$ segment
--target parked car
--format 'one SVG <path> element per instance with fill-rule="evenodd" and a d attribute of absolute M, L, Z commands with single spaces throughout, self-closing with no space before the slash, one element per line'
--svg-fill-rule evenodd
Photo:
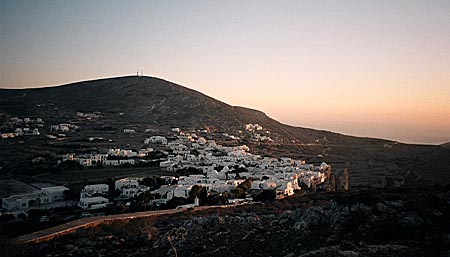
<path fill-rule="evenodd" d="M 48 216 L 43 216 L 38 220 L 41 222 L 48 222 L 50 219 L 49 220 Z"/>
<path fill-rule="evenodd" d="M 81 218 L 92 217 L 94 216 L 90 213 L 88 212 L 84 212 L 81 214 Z"/>

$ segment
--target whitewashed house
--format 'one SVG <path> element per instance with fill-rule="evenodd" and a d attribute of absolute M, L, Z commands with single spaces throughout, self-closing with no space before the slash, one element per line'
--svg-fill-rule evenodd
<path fill-rule="evenodd" d="M 103 161 L 103 164 L 106 166 L 118 166 L 120 165 L 119 160 L 115 159 L 114 160 L 108 159 L 107 159 Z"/>
<path fill-rule="evenodd" d="M 78 158 L 78 160 L 79 164 L 85 167 L 88 167 L 93 166 L 92 159 L 88 158 L 83 158 L 82 157 Z"/>
<path fill-rule="evenodd" d="M 275 182 L 268 181 L 266 180 L 262 181 L 256 180 L 257 181 L 253 181 L 251 185 L 251 189 L 258 190 L 262 190 L 275 189 L 277 185 Z"/>
<path fill-rule="evenodd" d="M 139 180 L 135 178 L 126 178 L 115 181 L 115 190 L 119 191 L 121 196 L 124 197 L 128 198 L 135 197 L 141 193 L 149 190 L 149 187 L 142 185 L 139 184 Z"/>
<path fill-rule="evenodd" d="M 2 198 L 2 209 L 4 209 L 9 212 L 12 211 L 26 210 L 40 202 L 41 191 L 37 191 L 35 192 L 23 194 L 14 195 L 4 198 Z"/>
<path fill-rule="evenodd" d="M 95 197 L 93 197 L 83 198 L 79 200 L 78 206 L 84 209 L 98 209 L 102 208 L 107 207 L 109 200 L 106 198 L 99 196 Z"/>
<path fill-rule="evenodd" d="M 153 136 L 149 138 L 147 138 L 144 140 L 144 144 L 150 144 L 150 143 L 166 145 L 167 143 L 167 139 L 165 137 L 161 136 Z"/>
<path fill-rule="evenodd" d="M 46 204 L 50 203 L 64 200 L 64 191 L 68 190 L 68 188 L 61 186 L 56 186 L 52 187 L 45 187 L 30 193 L 12 195 L 8 197 L 2 199 L 2 208 L 9 212 L 19 211 L 23 211 L 27 210 L 31 208 L 44 208 Z"/>
<path fill-rule="evenodd" d="M 95 184 L 91 185 L 86 185 L 82 191 L 81 190 L 80 198 L 86 198 L 90 197 L 94 195 L 108 195 L 109 191 L 109 186 L 106 184 Z"/>
<path fill-rule="evenodd" d="M 70 190 L 69 189 L 63 186 L 54 186 L 52 187 L 47 187 L 41 188 L 41 192 L 50 198 L 50 202 L 60 201 L 64 200 L 64 191 Z"/>
<path fill-rule="evenodd" d="M 277 186 L 276 190 L 277 196 L 290 196 L 294 194 L 294 190 L 292 186 L 292 182 L 282 181 L 278 183 L 277 182 Z"/>

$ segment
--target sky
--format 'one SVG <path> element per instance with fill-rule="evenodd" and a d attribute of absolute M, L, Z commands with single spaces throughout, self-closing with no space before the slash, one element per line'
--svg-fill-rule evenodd
<path fill-rule="evenodd" d="M 373 1 L 360 0 L 246 1 L 180 1 L 50 0 L 0 0 L 0 88 L 22 88 L 51 86 L 92 79 L 136 74 L 136 70 L 144 70 L 144 75 L 159 77 L 199 91 L 229 104 L 262 110 L 271 117 L 291 125 L 329 130 L 351 135 L 386 138 L 411 143 L 439 144 L 450 141 L 450 1 L 381 0 Z"/>

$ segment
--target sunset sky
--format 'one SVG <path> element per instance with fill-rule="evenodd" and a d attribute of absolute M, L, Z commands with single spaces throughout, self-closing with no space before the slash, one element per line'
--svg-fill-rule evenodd
<path fill-rule="evenodd" d="M 136 74 L 137 70 L 143 69 L 145 75 L 159 77 L 194 89 L 232 105 L 244 106 L 261 110 L 277 120 L 292 125 L 322 129 L 360 136 L 380 137 L 413 143 L 443 143 L 450 140 L 450 1 L 379 0 L 287 1 L 109 1 L 78 0 L 72 1 L 45 1 L 41 0 L 13 1 L 1 0 L 1 59 L 0 88 L 44 87 L 98 78 Z"/>

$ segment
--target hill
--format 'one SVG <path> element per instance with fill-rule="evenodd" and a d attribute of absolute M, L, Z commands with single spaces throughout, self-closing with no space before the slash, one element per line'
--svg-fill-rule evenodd
<path fill-rule="evenodd" d="M 139 147 L 146 135 L 140 133 L 149 128 L 155 131 L 163 131 L 175 126 L 184 129 L 202 129 L 207 128 L 219 134 L 228 133 L 242 136 L 241 143 L 248 144 L 254 153 L 271 156 L 286 156 L 305 159 L 309 162 L 318 163 L 325 161 L 337 169 L 349 168 L 351 173 L 350 181 L 355 185 L 367 185 L 376 186 L 413 184 L 424 179 L 430 182 L 450 183 L 450 149 L 437 146 L 426 146 L 402 144 L 386 140 L 348 136 L 332 132 L 289 126 L 272 119 L 262 112 L 242 107 L 232 106 L 193 90 L 158 78 L 129 76 L 80 82 L 54 87 L 14 90 L 0 89 L 0 120 L 6 121 L 11 117 L 42 117 L 45 121 L 44 129 L 48 129 L 49 125 L 67 121 L 82 122 L 75 119 L 77 112 L 90 113 L 101 113 L 102 119 L 98 121 L 83 121 L 79 138 L 108 135 L 113 139 L 113 143 L 81 144 L 75 139 L 71 142 L 48 142 L 43 139 L 37 140 L 27 139 L 17 144 L 10 144 L 1 140 L 2 166 L 17 171 L 14 163 L 27 162 L 38 156 L 59 154 L 69 150 L 74 145 L 86 147 L 86 151 L 100 147 L 110 147 L 127 145 Z M 255 142 L 245 136 L 244 126 L 249 123 L 258 123 L 268 131 L 274 142 Z M 118 132 L 126 128 L 136 129 L 137 133 L 131 137 Z"/>
<path fill-rule="evenodd" d="M 13 116 L 33 115 L 46 117 L 77 112 L 100 112 L 106 115 L 120 116 L 130 122 L 151 122 L 163 127 L 202 128 L 206 126 L 215 128 L 222 131 L 231 131 L 242 130 L 245 123 L 260 123 L 290 139 L 299 139 L 309 144 L 324 136 L 339 137 L 338 134 L 322 131 L 290 127 L 282 124 L 270 118 L 262 112 L 242 107 L 234 107 L 193 90 L 158 78 L 130 76 L 74 83 L 56 87 L 16 90 L 0 90 L 0 112 Z M 37 108 L 37 106 L 46 106 L 50 108 Z"/>
<path fill-rule="evenodd" d="M 446 148 L 450 148 L 450 142 L 446 142 L 448 143 L 441 144 L 441 146 Z"/>

